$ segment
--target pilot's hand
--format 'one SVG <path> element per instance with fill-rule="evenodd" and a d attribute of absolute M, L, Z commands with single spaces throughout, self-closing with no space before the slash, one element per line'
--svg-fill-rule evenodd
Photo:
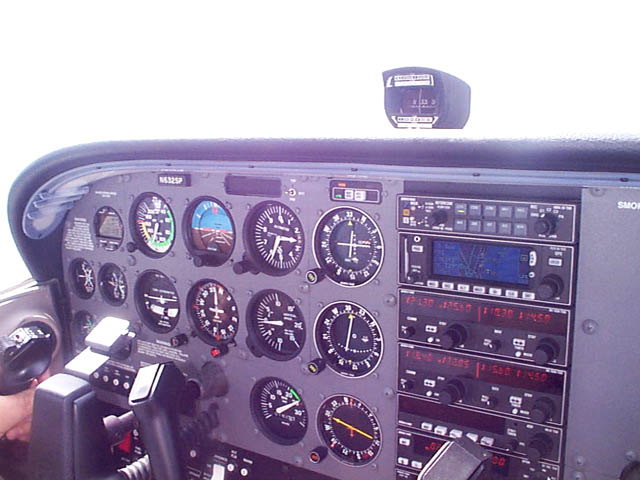
<path fill-rule="evenodd" d="M 28 441 L 30 437 L 34 396 L 37 385 L 48 378 L 50 375 L 48 371 L 34 381 L 31 386 L 26 390 L 16 394 L 7 396 L 0 396 L 0 436 L 4 436 L 9 440 Z"/>

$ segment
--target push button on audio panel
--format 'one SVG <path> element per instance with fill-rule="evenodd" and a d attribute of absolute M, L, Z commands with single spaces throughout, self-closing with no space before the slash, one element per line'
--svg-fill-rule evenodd
<path fill-rule="evenodd" d="M 398 199 L 398 228 L 421 231 L 445 233 L 479 234 L 483 236 L 558 242 L 563 243 L 576 243 L 576 228 L 577 206 L 572 204 L 544 202 L 540 203 L 520 202 L 501 200 L 484 200 L 423 196 L 409 196 L 401 195 Z"/>

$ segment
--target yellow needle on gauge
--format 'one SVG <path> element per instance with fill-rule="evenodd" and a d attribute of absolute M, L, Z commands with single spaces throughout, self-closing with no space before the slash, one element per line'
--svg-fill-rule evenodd
<path fill-rule="evenodd" d="M 373 437 L 370 435 L 357 428 L 352 426 L 349 424 L 339 419 L 340 418 L 333 417 L 333 420 L 337 423 L 344 426 L 350 430 L 350 432 L 356 432 L 368 439 L 373 440 Z"/>

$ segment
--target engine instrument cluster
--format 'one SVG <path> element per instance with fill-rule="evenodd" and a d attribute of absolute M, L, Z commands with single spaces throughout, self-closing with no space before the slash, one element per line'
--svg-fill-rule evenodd
<path fill-rule="evenodd" d="M 149 171 L 103 177 L 92 184 L 89 193 L 67 214 L 62 245 L 72 311 L 69 327 L 74 351 L 82 350 L 84 337 L 105 315 L 121 317 L 133 322 L 136 337 L 129 357 L 108 363 L 92 380 L 104 400 L 123 406 L 137 368 L 151 363 L 174 361 L 197 392 L 199 410 L 217 403 L 222 423 L 211 435 L 231 452 L 244 452 L 246 475 L 241 475 L 235 453 L 225 460 L 231 478 L 251 476 L 251 462 L 267 459 L 305 471 L 308 479 L 414 479 L 435 448 L 447 439 L 468 436 L 494 454 L 493 474 L 511 479 L 560 478 L 568 391 L 570 338 L 575 277 L 577 202 L 572 198 L 537 202 L 528 201 L 525 187 L 522 200 L 494 199 L 495 187 L 487 183 L 484 196 L 469 199 L 464 195 L 432 195 L 430 181 L 415 182 L 409 194 L 402 178 L 361 175 L 354 179 L 326 174 L 250 173 L 228 167 L 174 175 L 181 181 L 167 182 L 171 174 Z"/>

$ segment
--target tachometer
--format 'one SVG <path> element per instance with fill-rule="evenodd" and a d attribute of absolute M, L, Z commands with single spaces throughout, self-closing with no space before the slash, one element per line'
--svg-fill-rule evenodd
<path fill-rule="evenodd" d="M 265 436 L 275 442 L 284 445 L 292 445 L 302 440 L 307 430 L 308 422 L 308 414 L 304 403 L 300 395 L 292 385 L 285 381 L 275 377 L 269 377 L 259 380 L 254 386 L 250 395 L 251 410 L 255 421 Z"/>
<path fill-rule="evenodd" d="M 383 352 L 383 338 L 378 324 L 372 315 L 363 307 L 355 303 L 344 301 L 328 304 L 319 314 L 316 320 L 314 337 L 317 349 L 332 370 L 345 377 L 362 377 L 367 375 L 375 369 L 382 358 Z"/>
<path fill-rule="evenodd" d="M 128 291 L 126 279 L 122 270 L 114 264 L 108 263 L 103 266 L 99 272 L 99 286 L 105 300 L 109 303 L 116 306 L 122 305 L 126 299 Z"/>
<path fill-rule="evenodd" d="M 134 204 L 131 215 L 133 225 L 132 229 L 136 244 L 141 251 L 149 256 L 156 257 L 160 257 L 168 253 L 172 246 L 175 238 L 175 223 L 173 213 L 165 200 L 159 195 L 149 192 L 141 195 Z"/>
<path fill-rule="evenodd" d="M 377 419 L 371 409 L 360 400 L 350 395 L 335 395 L 326 399 L 320 407 L 317 417 L 317 426 L 320 436 L 333 454 L 340 460 L 350 465 L 361 466 L 371 462 L 381 450 L 381 430 Z"/>
<path fill-rule="evenodd" d="M 231 256 L 235 243 L 235 231 L 233 221 L 230 213 L 220 202 L 212 197 L 201 197 L 193 201 L 185 214 L 185 226 L 184 230 L 187 237 L 187 245 L 191 253 L 198 259 L 200 264 L 215 266 L 221 265 Z"/>
<path fill-rule="evenodd" d="M 316 226 L 314 232 L 314 254 L 317 262 L 328 278 L 340 285 L 348 287 L 355 287 L 364 285 L 374 279 L 382 265 L 384 253 L 383 239 L 376 223 L 370 216 L 361 210 L 351 207 L 337 207 L 325 213 Z"/>
<path fill-rule="evenodd" d="M 239 319 L 237 304 L 228 289 L 220 283 L 214 280 L 202 280 L 192 287 L 189 293 L 188 302 L 192 319 L 194 323 L 196 332 L 202 340 L 211 345 L 215 346 L 231 342 L 234 338 L 238 331 Z"/>
<path fill-rule="evenodd" d="M 272 201 L 268 201 L 257 204 L 247 218 L 245 229 L 246 246 L 252 258 L 257 264 L 259 270 L 269 275 L 276 276 L 282 276 L 294 270 L 299 264 L 302 259 L 304 251 L 304 234 L 302 225 L 296 214 L 287 206 L 281 203 Z"/>
<path fill-rule="evenodd" d="M 252 350 L 259 354 L 263 354 L 274 360 L 288 360 L 298 355 L 304 346 L 306 333 L 304 319 L 300 309 L 293 299 L 283 292 L 272 289 L 268 289 L 258 292 L 251 300 L 248 308 L 247 319 L 249 330 L 248 342 Z"/>
<path fill-rule="evenodd" d="M 160 272 L 155 270 L 148 270 L 140 275 L 135 287 L 136 305 L 141 318 L 145 325 L 151 329 L 159 333 L 165 333 L 170 331 L 177 325 L 180 312 L 180 303 L 178 295 L 173 283 L 167 276 Z"/>
<path fill-rule="evenodd" d="M 78 258 L 72 261 L 70 268 L 71 283 L 75 292 L 80 298 L 87 299 L 91 297 L 94 294 L 96 287 L 95 275 L 94 270 L 87 260 L 80 258 Z"/>

